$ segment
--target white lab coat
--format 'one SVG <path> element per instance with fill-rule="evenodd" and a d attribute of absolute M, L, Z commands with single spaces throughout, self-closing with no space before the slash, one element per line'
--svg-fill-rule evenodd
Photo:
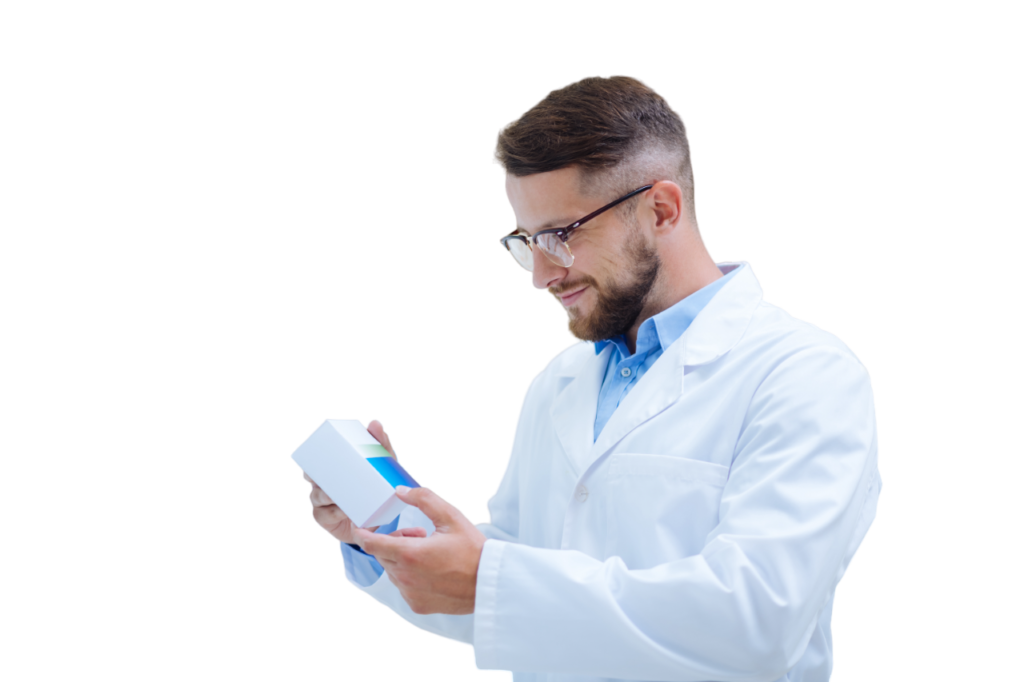
<path fill-rule="evenodd" d="M 488 537 L 481 557 L 473 616 L 415 615 L 385 575 L 363 589 L 420 627 L 473 644 L 479 668 L 514 670 L 516 682 L 559 680 L 785 680 L 809 682 L 827 681 L 832 668 L 830 621 L 835 588 L 873 519 L 881 483 L 876 468 L 876 432 L 869 376 L 859 361 L 838 339 L 762 301 L 761 290 L 749 266 L 736 274 L 625 397 L 596 441 L 592 438 L 597 396 L 611 348 L 595 354 L 592 344 L 579 344 L 562 353 L 535 379 L 525 399 L 508 469 L 490 505 L 491 523 L 478 526 Z M 426 525 L 417 509 L 404 513 L 399 526 Z"/>

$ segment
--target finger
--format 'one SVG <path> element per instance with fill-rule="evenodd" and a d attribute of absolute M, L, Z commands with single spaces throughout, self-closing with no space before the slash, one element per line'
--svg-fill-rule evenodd
<path fill-rule="evenodd" d="M 304 479 L 311 483 L 314 488 L 319 488 L 319 487 L 313 479 L 305 472 L 303 472 Z"/>
<path fill-rule="evenodd" d="M 452 527 L 456 520 L 466 516 L 463 511 L 437 494 L 431 486 L 423 485 L 419 487 L 410 488 L 403 493 L 396 491 L 399 500 L 420 510 L 433 522 L 435 528 L 442 530 Z"/>
<path fill-rule="evenodd" d="M 396 530 L 388 534 L 394 537 L 414 537 L 423 538 L 428 537 L 425 528 L 415 527 L 410 527 Z"/>
<path fill-rule="evenodd" d="M 373 437 L 377 438 L 377 442 L 384 445 L 384 450 L 394 455 L 394 446 L 391 442 L 391 436 L 388 435 L 383 423 L 375 417 L 367 425 L 367 429 Z"/>
<path fill-rule="evenodd" d="M 412 527 L 395 530 L 391 534 L 392 536 L 426 538 L 427 536 L 427 532 L 424 528 L 418 527 Z"/>
<path fill-rule="evenodd" d="M 310 499 L 314 506 L 329 506 L 334 504 L 330 497 L 321 489 L 317 487 L 311 490 Z"/>
<path fill-rule="evenodd" d="M 314 506 L 312 510 L 313 522 L 331 535 L 333 531 L 340 529 L 341 524 L 345 522 L 348 518 L 338 505 L 328 505 L 325 507 L 318 507 Z"/>
<path fill-rule="evenodd" d="M 382 534 L 372 533 L 365 529 L 355 528 L 353 532 L 353 538 L 365 552 L 383 560 L 395 562 L 399 561 L 400 555 L 409 542 L 416 541 L 412 538 L 398 537 Z"/>

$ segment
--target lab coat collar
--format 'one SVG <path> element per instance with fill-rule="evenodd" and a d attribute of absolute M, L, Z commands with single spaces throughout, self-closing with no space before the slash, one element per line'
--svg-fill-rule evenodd
<path fill-rule="evenodd" d="M 561 375 L 568 383 L 555 399 L 551 411 L 555 429 L 573 468 L 579 475 L 629 433 L 679 400 L 683 391 L 685 368 L 709 363 L 726 354 L 741 338 L 762 298 L 762 290 L 750 266 L 746 264 L 718 293 L 699 314 L 683 335 L 672 344 L 626 396 L 608 421 L 596 442 L 593 441 L 593 428 L 599 391 L 611 350 L 608 346 L 598 354 L 587 357 L 582 363 L 566 368 Z M 718 266 L 727 273 L 745 263 L 723 263 Z"/>
<path fill-rule="evenodd" d="M 709 363 L 722 356 L 735 346 L 749 325 L 755 310 L 762 300 L 763 292 L 749 264 L 744 263 L 722 263 L 718 265 L 725 274 L 745 264 L 704 308 L 687 330 L 674 345 L 682 345 L 685 367 L 691 367 Z"/>

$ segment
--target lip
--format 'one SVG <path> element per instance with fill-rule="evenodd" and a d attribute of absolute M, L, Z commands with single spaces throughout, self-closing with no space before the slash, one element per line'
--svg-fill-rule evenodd
<path fill-rule="evenodd" d="M 560 295 L 558 296 L 563 306 L 568 307 L 574 304 L 580 297 L 584 291 L 585 291 L 590 287 L 586 286 L 566 295 Z"/>

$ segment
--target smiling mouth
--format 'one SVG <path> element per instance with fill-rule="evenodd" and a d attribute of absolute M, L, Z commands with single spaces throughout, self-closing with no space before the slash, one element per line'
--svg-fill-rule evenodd
<path fill-rule="evenodd" d="M 584 287 L 566 295 L 558 294 L 557 296 L 564 307 L 569 307 L 578 301 L 578 300 L 584 291 L 590 287 L 585 285 Z"/>

